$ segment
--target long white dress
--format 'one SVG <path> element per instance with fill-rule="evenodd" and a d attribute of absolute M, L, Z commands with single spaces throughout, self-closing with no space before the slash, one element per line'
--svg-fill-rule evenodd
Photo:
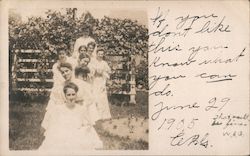
<path fill-rule="evenodd" d="M 87 89 L 89 93 L 88 93 L 90 97 L 89 99 L 93 102 L 92 103 L 88 105 L 86 109 L 87 109 L 88 115 L 90 119 L 91 124 L 94 125 L 97 123 L 95 122 L 101 119 L 101 118 L 99 114 L 97 109 L 97 105 L 94 99 L 96 95 L 95 96 L 93 88 L 92 83 L 89 82 L 79 78 L 78 80 L 82 81 L 81 83 L 85 85 L 83 85 L 85 90 L 86 89 Z"/>
<path fill-rule="evenodd" d="M 111 116 L 108 99 L 107 95 L 106 84 L 107 79 L 109 79 L 109 75 L 111 72 L 111 70 L 109 66 L 106 61 L 100 60 L 102 61 L 95 60 L 93 61 L 91 61 L 89 65 L 90 66 L 91 74 L 93 75 L 92 82 L 93 92 L 96 96 L 94 98 L 94 102 L 96 103 L 97 107 L 98 113 L 101 119 L 110 119 L 111 117 Z"/>
<path fill-rule="evenodd" d="M 94 121 L 90 117 L 91 112 L 87 109 L 93 104 L 93 100 L 91 94 L 90 96 L 89 87 L 83 81 L 72 78 L 71 82 L 75 83 L 79 88 L 77 95 L 79 100 L 83 100 L 83 105 L 81 106 L 78 104 L 72 109 L 67 108 L 65 102 L 65 97 L 63 92 L 63 88 L 64 84 L 58 85 L 53 87 L 51 92 L 50 99 L 47 106 L 45 115 L 41 126 L 45 129 L 45 134 L 44 132 L 45 139 L 39 149 L 44 150 L 61 150 L 65 149 L 84 150 L 84 149 L 89 150 L 98 148 L 102 148 L 102 143 L 95 131 L 95 130 L 92 126 Z M 90 122 L 90 125 L 86 126 L 86 122 Z"/>
<path fill-rule="evenodd" d="M 65 103 L 61 105 L 56 105 L 47 112 L 48 121 L 45 130 L 46 130 L 44 134 L 45 138 L 42 144 L 38 150 L 55 150 L 53 151 L 60 150 L 88 150 L 101 149 L 103 146 L 102 142 L 99 138 L 95 130 L 92 126 L 87 124 L 87 120 L 88 116 L 87 117 L 85 109 L 83 105 L 76 104 L 73 109 L 68 108 Z"/>

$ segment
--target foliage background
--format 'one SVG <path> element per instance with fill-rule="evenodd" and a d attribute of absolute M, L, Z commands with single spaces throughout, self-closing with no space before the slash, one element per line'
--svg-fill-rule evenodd
<path fill-rule="evenodd" d="M 70 56 L 72 52 L 75 40 L 79 37 L 86 27 L 91 29 L 91 35 L 96 41 L 100 45 L 105 49 L 108 54 L 122 54 L 129 55 L 133 54 L 139 58 L 139 62 L 137 62 L 136 71 L 136 80 L 137 84 L 142 84 L 147 90 L 148 78 L 148 65 L 147 61 L 148 55 L 147 56 L 148 46 L 148 30 L 144 25 L 140 25 L 137 21 L 133 21 L 129 19 L 122 19 L 105 17 L 101 19 L 96 19 L 88 12 L 82 14 L 78 19 L 75 15 L 76 8 L 67 8 L 65 14 L 59 11 L 51 10 L 46 10 L 46 18 L 38 17 L 31 17 L 25 22 L 22 21 L 20 16 L 12 12 L 9 15 L 9 35 L 10 71 L 13 64 L 13 52 L 17 49 L 26 49 L 41 50 L 46 52 L 41 53 L 41 58 L 47 58 L 47 60 L 56 59 L 56 48 L 61 47 L 66 48 Z M 42 60 L 41 69 L 49 69 L 48 64 Z M 42 77 L 46 71 L 43 71 L 39 73 L 38 77 Z M 10 80 L 14 79 L 10 75 Z"/>
<path fill-rule="evenodd" d="M 31 17 L 26 21 L 22 21 L 20 15 L 10 12 L 9 17 L 9 71 L 11 73 L 14 58 L 15 50 L 25 50 L 30 49 L 43 51 L 36 56 L 40 60 L 37 66 L 38 72 L 34 76 L 43 81 L 47 78 L 51 78 L 51 74 L 48 74 L 48 69 L 54 64 L 46 62 L 56 58 L 56 49 L 60 47 L 67 49 L 69 56 L 72 53 L 75 40 L 79 37 L 86 27 L 91 28 L 91 35 L 96 41 L 100 45 L 104 47 L 106 52 L 111 55 L 114 54 L 135 55 L 137 59 L 136 68 L 136 83 L 143 85 L 147 90 L 148 78 L 148 32 L 147 28 L 143 25 L 138 24 L 138 22 L 127 19 L 118 19 L 107 17 L 100 19 L 96 19 L 88 11 L 78 18 L 74 14 L 75 8 L 67 8 L 65 13 L 53 10 L 47 10 L 46 14 L 46 18 L 38 17 Z M 21 93 L 10 94 L 9 113 L 9 144 L 10 150 L 29 150 L 38 148 L 44 139 L 43 135 L 44 131 L 41 126 L 49 96 L 48 92 L 43 92 L 44 94 L 33 92 L 23 92 Z M 111 101 L 110 109 L 113 118 L 122 117 L 128 117 L 131 113 L 139 117 L 148 117 L 148 93 L 144 91 L 137 91 L 136 100 L 138 105 L 122 105 L 121 100 L 115 101 L 114 97 Z M 104 144 L 104 149 L 139 150 L 144 150 L 148 149 L 148 142 L 130 140 L 125 138 L 121 138 L 117 136 L 112 136 L 108 133 L 100 128 L 102 123 L 96 125 L 97 132 Z M 19 69 L 24 68 L 20 62 L 17 66 L 17 74 L 22 74 Z M 9 73 L 10 87 L 10 92 L 12 88 L 13 75 Z M 31 88 L 43 88 L 45 83 L 37 83 L 42 86 L 31 86 Z M 24 57 L 22 53 L 16 56 L 23 59 Z M 31 95 L 39 95 L 37 96 L 29 96 Z"/>

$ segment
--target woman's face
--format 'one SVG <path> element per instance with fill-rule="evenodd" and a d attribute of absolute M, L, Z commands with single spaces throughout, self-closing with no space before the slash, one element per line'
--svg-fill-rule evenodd
<path fill-rule="evenodd" d="M 81 46 L 83 47 L 80 47 L 79 52 L 80 54 L 87 53 L 87 48 L 85 46 Z"/>
<path fill-rule="evenodd" d="M 75 100 L 77 95 L 76 94 L 75 90 L 72 88 L 67 88 L 67 89 L 65 94 L 66 100 L 71 101 L 71 102 Z"/>
<path fill-rule="evenodd" d="M 80 63 L 81 66 L 87 66 L 90 61 L 90 59 L 88 58 L 82 58 L 79 63 Z"/>
<path fill-rule="evenodd" d="M 59 51 L 58 57 L 60 61 L 64 60 L 66 57 L 66 52 L 64 51 Z"/>
<path fill-rule="evenodd" d="M 62 75 L 66 81 L 69 81 L 71 78 L 72 74 L 72 70 L 68 69 L 70 68 L 65 67 L 61 67 L 60 70 Z"/>
<path fill-rule="evenodd" d="M 98 60 L 102 60 L 104 56 L 104 51 L 98 51 L 97 54 L 97 58 Z"/>
<path fill-rule="evenodd" d="M 87 49 L 89 55 L 93 55 L 92 54 L 95 48 L 93 45 L 89 45 L 88 47 L 88 51 Z"/>

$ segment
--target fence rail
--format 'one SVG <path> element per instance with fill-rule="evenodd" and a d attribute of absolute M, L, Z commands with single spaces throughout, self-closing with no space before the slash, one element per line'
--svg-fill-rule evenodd
<path fill-rule="evenodd" d="M 53 83 L 53 79 L 47 79 L 46 74 L 52 72 L 52 66 L 55 62 L 55 55 L 51 58 L 44 57 L 38 58 L 33 57 L 41 54 L 46 53 L 46 56 L 52 54 L 52 52 L 47 51 L 27 49 L 27 50 L 22 49 L 20 50 L 13 50 L 13 62 L 11 70 L 12 74 L 11 80 L 12 86 L 12 91 L 22 91 L 33 92 L 46 91 L 50 92 L 53 85 L 47 85 Z M 121 60 L 124 60 L 120 62 L 125 64 L 126 69 L 116 67 L 113 73 L 117 73 L 113 77 L 121 74 L 130 75 L 123 78 L 119 78 L 120 81 L 124 81 L 130 87 L 125 90 L 121 89 L 115 90 L 110 89 L 109 94 L 117 94 L 130 95 L 130 103 L 135 103 L 136 86 L 135 81 L 134 67 L 131 65 L 133 60 L 130 55 L 111 54 L 109 56 L 110 60 L 108 60 L 111 65 L 116 63 L 112 63 L 112 61 L 118 61 L 115 59 L 119 56 Z M 39 70 L 36 64 L 39 63 L 43 63 L 43 70 Z M 119 79 L 114 78 L 110 80 L 114 82 Z M 29 73 L 29 78 L 24 77 L 28 75 L 25 73 Z M 28 56 L 30 58 L 24 58 Z M 35 85 L 38 88 L 34 88 Z M 24 53 L 28 53 L 27 55 Z"/>

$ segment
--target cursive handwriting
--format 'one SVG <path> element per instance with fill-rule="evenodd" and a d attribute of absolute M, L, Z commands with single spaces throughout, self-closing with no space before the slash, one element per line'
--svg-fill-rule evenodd
<path fill-rule="evenodd" d="M 153 92 L 149 94 L 149 96 L 153 95 L 156 96 L 173 96 L 172 91 L 168 89 L 170 85 L 171 84 L 167 84 L 162 90 L 156 91 Z"/>
<path fill-rule="evenodd" d="M 215 97 L 213 98 L 208 101 L 209 105 L 205 108 L 205 111 L 210 111 L 212 109 L 218 109 L 216 110 L 221 111 L 228 103 L 231 99 L 227 97 L 217 100 L 219 98 Z"/>
<path fill-rule="evenodd" d="M 217 126 L 224 125 L 223 128 L 224 129 L 225 129 L 230 126 L 247 126 L 249 121 L 249 114 L 237 115 L 229 114 L 225 115 L 224 113 L 219 113 L 221 114 L 217 115 L 211 119 L 213 119 L 211 126 Z"/>
<path fill-rule="evenodd" d="M 182 49 L 181 49 L 179 44 L 175 45 L 176 46 L 171 46 L 165 47 L 164 44 L 166 38 L 164 37 L 161 38 L 161 39 L 157 44 L 155 43 L 154 42 L 149 45 L 149 51 L 148 51 L 149 53 L 152 52 L 156 53 L 161 52 L 165 52 L 178 51 L 182 51 Z"/>
<path fill-rule="evenodd" d="M 219 82 L 225 81 L 232 80 L 232 78 L 237 76 L 238 75 L 226 74 L 225 75 L 213 74 L 202 73 L 197 75 L 196 76 L 196 77 L 205 78 L 205 79 L 209 79 L 209 81 L 205 81 L 208 83 Z"/>
<path fill-rule="evenodd" d="M 148 52 L 150 56 L 148 65 L 152 72 L 149 78 L 149 96 L 155 98 L 153 105 L 153 111 L 150 115 L 152 122 L 157 123 L 155 129 L 157 133 L 165 133 L 170 142 L 167 143 L 174 147 L 187 147 L 194 148 L 195 146 L 202 149 L 212 147 L 211 141 L 218 136 L 213 133 L 220 133 L 221 137 L 240 137 L 244 136 L 246 127 L 249 125 L 249 114 L 244 114 L 238 115 L 226 113 L 232 109 L 241 107 L 237 104 L 246 100 L 236 98 L 245 90 L 241 90 L 237 83 L 242 77 L 241 72 L 238 72 L 239 65 L 243 65 L 243 61 L 247 61 L 246 59 L 248 50 L 245 41 L 240 43 L 231 38 L 240 38 L 243 32 L 239 33 L 237 28 L 241 24 L 234 23 L 231 15 L 227 14 L 222 15 L 215 12 L 202 11 L 198 15 L 193 12 L 187 12 L 184 14 L 169 9 L 165 10 L 160 7 L 157 8 L 150 18 Z M 234 90 L 239 90 L 239 94 L 233 94 Z M 206 127 L 207 131 L 201 132 Z"/>
<path fill-rule="evenodd" d="M 224 25 L 225 15 L 220 22 L 217 25 L 216 21 L 215 24 L 211 24 L 215 21 L 207 21 L 200 30 L 199 30 L 194 33 L 203 33 L 207 32 L 208 33 L 223 32 L 231 32 L 229 28 L 231 26 L 227 25 Z"/>
<path fill-rule="evenodd" d="M 166 22 L 166 16 L 168 15 L 169 11 L 168 9 L 165 15 L 163 15 L 163 13 L 160 8 L 159 6 L 157 12 L 155 16 L 149 19 L 153 22 L 153 24 L 154 26 L 155 24 L 158 29 L 160 27 L 162 23 Z"/>
<path fill-rule="evenodd" d="M 189 122 L 190 121 L 185 121 L 185 119 L 179 120 L 181 121 L 175 121 L 177 120 L 173 118 L 167 119 L 165 118 L 162 124 L 161 125 L 158 129 L 158 130 L 162 129 L 165 124 L 166 124 L 170 125 L 167 128 L 167 130 L 171 129 L 176 122 L 176 130 L 180 130 L 180 129 L 184 130 L 185 127 L 189 129 L 192 129 L 195 125 L 196 121 L 200 120 L 198 118 L 194 118 Z"/>
<path fill-rule="evenodd" d="M 183 66 L 187 66 L 197 61 L 194 59 L 195 58 L 190 56 L 187 60 L 188 61 L 182 62 L 174 62 L 176 63 L 163 62 L 161 61 L 161 57 L 157 57 L 159 56 L 155 57 L 153 61 L 149 66 L 150 67 L 176 67 Z"/>
<path fill-rule="evenodd" d="M 190 51 L 194 52 L 198 52 L 202 50 L 205 51 L 214 50 L 223 49 L 227 49 L 228 47 L 229 46 L 224 46 L 221 45 L 217 46 L 198 46 L 196 47 L 194 46 L 188 49 Z"/>
<path fill-rule="evenodd" d="M 152 75 L 154 76 L 150 76 L 149 79 L 152 80 L 149 85 L 149 89 L 151 89 L 161 80 L 167 81 L 169 80 L 173 80 L 185 78 L 187 77 L 184 75 L 173 76 L 163 75 L 165 76 L 159 75 Z"/>
<path fill-rule="evenodd" d="M 185 137 L 185 134 L 183 130 L 182 132 L 181 132 L 175 136 L 171 137 L 171 140 L 170 145 L 173 146 L 177 146 L 188 145 L 186 146 L 195 145 L 199 145 L 205 148 L 207 148 L 209 144 L 208 139 L 209 133 L 206 133 L 201 139 L 201 135 L 199 134 L 192 135 L 191 137 Z"/>
<path fill-rule="evenodd" d="M 192 109 L 196 109 L 200 107 L 196 102 L 192 104 L 183 105 L 171 106 L 164 106 L 164 103 L 162 102 L 160 102 L 156 104 L 155 107 L 160 106 L 160 109 L 154 113 L 151 117 L 152 120 L 156 120 L 165 109 L 165 111 L 172 110 L 177 110 Z"/>
<path fill-rule="evenodd" d="M 233 58 L 226 58 L 228 59 L 218 57 L 215 59 L 205 60 L 199 63 L 198 65 L 214 64 L 218 64 L 225 63 L 223 64 L 232 63 L 238 62 L 238 61 L 241 57 L 245 56 L 244 53 L 246 49 L 245 47 L 240 53 L 241 54 L 236 54 L 238 55 Z"/>
<path fill-rule="evenodd" d="M 244 132 L 240 130 L 235 130 L 233 131 L 224 131 L 223 134 L 224 138 L 225 136 L 228 137 L 232 138 L 243 137 L 244 136 Z"/>
<path fill-rule="evenodd" d="M 176 28 L 176 29 L 180 29 L 184 27 L 184 26 L 190 28 L 191 28 L 196 21 L 202 19 L 215 18 L 219 17 L 213 14 L 211 14 L 209 15 L 193 16 L 187 15 L 186 17 L 182 16 L 177 17 L 176 20 L 180 20 L 179 24 L 178 22 Z M 189 22 L 191 24 L 187 25 L 185 25 Z"/>

